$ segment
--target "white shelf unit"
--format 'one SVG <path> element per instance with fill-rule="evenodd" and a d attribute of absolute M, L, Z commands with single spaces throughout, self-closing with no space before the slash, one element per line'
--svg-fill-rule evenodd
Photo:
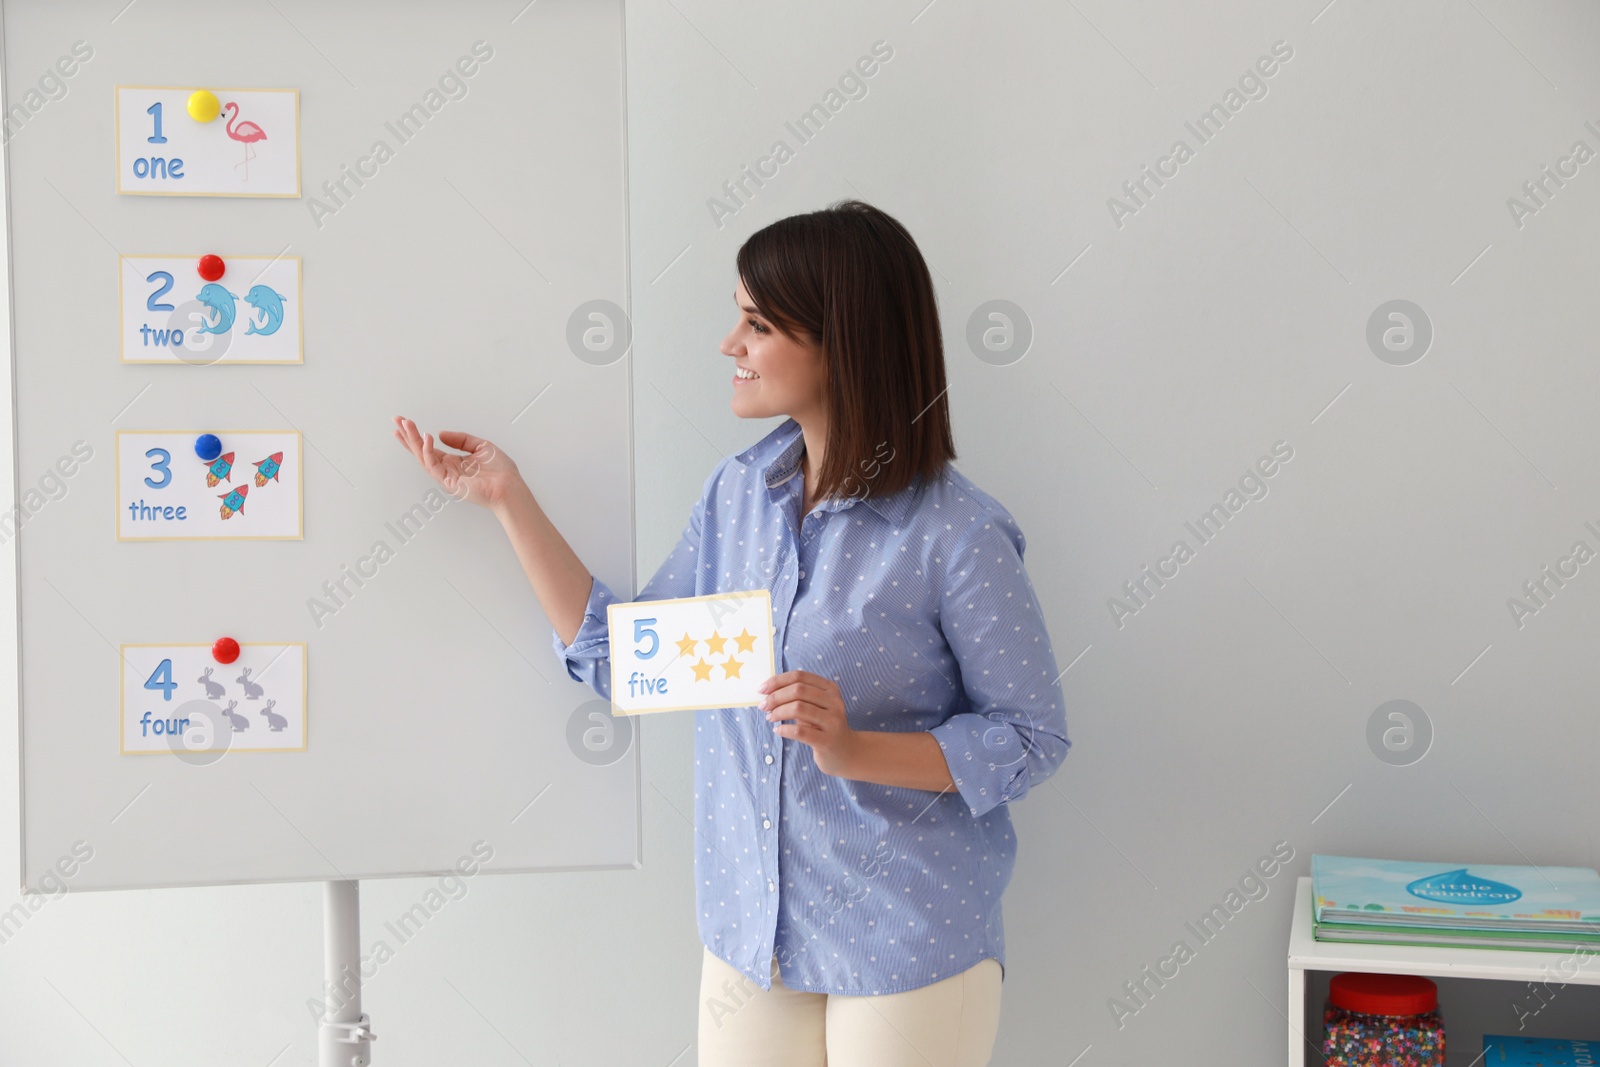
<path fill-rule="evenodd" d="M 1303 1033 L 1301 1027 L 1310 1007 L 1307 1003 L 1307 971 L 1338 972 L 1352 971 L 1403 974 L 1459 979 L 1481 979 L 1516 982 L 1547 982 L 1560 961 L 1565 961 L 1559 976 L 1568 985 L 1600 986 L 1600 947 L 1576 962 L 1576 973 L 1568 978 L 1565 972 L 1574 966 L 1571 953 L 1319 942 L 1314 939 L 1311 877 L 1298 877 L 1287 955 L 1288 981 L 1288 1067 L 1306 1067 L 1308 1046 L 1321 1046 L 1321 1032 Z"/>

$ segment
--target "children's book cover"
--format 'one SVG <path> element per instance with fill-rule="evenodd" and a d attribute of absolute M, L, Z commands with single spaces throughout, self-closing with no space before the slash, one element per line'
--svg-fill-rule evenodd
<path fill-rule="evenodd" d="M 1499 1036 L 1486 1034 L 1483 1038 L 1483 1062 L 1489 1067 L 1583 1067 L 1596 1064 L 1600 1049 L 1600 1040 L 1556 1039 Z"/>
<path fill-rule="evenodd" d="M 1485 865 L 1370 859 L 1312 855 L 1312 887 L 1316 920 L 1383 925 L 1551 929 L 1600 935 L 1600 874 L 1588 868 Z"/>

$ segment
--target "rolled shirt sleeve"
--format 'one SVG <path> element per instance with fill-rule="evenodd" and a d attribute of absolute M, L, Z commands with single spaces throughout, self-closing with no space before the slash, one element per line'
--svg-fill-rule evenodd
<path fill-rule="evenodd" d="M 592 584 L 581 624 L 571 643 L 566 644 L 552 627 L 552 642 L 555 653 L 564 663 L 569 677 L 590 686 L 600 696 L 610 700 L 610 661 L 608 605 L 622 600 L 603 582 L 592 575 Z M 695 596 L 704 503 L 703 495 L 693 508 L 688 522 L 675 548 L 635 598 L 640 601 Z"/>
<path fill-rule="evenodd" d="M 939 622 L 958 666 L 971 710 L 958 713 L 931 730 L 944 753 L 954 784 L 974 816 L 982 816 L 1002 803 L 1017 800 L 1056 771 L 1069 751 L 1064 697 L 1042 610 L 1022 562 L 1026 541 L 1009 513 L 992 514 L 950 556 Z"/>

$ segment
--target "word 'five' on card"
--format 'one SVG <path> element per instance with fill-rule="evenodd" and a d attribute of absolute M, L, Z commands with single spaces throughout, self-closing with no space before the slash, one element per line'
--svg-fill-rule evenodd
<path fill-rule="evenodd" d="M 775 673 L 771 597 L 766 589 L 694 597 L 609 604 L 612 711 L 626 715 L 666 711 L 757 706 L 761 696 L 756 687 Z"/>

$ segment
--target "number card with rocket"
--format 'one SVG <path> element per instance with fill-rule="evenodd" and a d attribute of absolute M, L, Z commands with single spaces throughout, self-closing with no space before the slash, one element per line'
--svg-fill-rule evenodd
<path fill-rule="evenodd" d="M 755 706 L 761 699 L 756 687 L 775 673 L 771 597 L 767 589 L 695 597 L 610 604 L 608 610 L 611 657 L 611 688 L 613 712 L 624 715 L 681 710 Z"/>
<path fill-rule="evenodd" d="M 297 431 L 222 431 L 213 434 L 200 431 L 119 431 L 117 435 L 118 540 L 231 539 L 299 539 L 303 538 L 301 437 Z"/>
<path fill-rule="evenodd" d="M 224 665 L 215 658 L 211 643 L 129 644 L 121 645 L 120 751 L 125 754 L 173 753 L 191 762 L 210 762 L 231 750 L 261 752 L 304 751 L 306 746 L 306 643 L 239 643 L 237 658 Z"/>
<path fill-rule="evenodd" d="M 118 194 L 300 197 L 298 90 L 288 89 L 237 89 L 165 86 L 119 86 L 115 87 L 117 184 Z"/>
<path fill-rule="evenodd" d="M 222 363 L 257 364 L 303 362 L 301 259 L 297 256 L 196 255 L 183 256 L 120 256 L 121 362 L 202 365 Z"/>

